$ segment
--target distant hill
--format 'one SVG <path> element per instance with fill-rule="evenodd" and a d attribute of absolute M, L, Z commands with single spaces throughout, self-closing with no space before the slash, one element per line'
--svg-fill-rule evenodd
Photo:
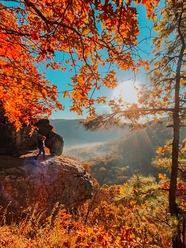
<path fill-rule="evenodd" d="M 156 175 L 161 172 L 155 168 L 151 165 L 152 159 L 154 159 L 156 155 L 156 151 L 158 147 L 163 146 L 167 140 L 171 140 L 173 132 L 172 133 L 172 128 L 170 124 L 167 120 L 163 120 L 162 122 L 153 124 L 147 128 L 143 130 L 136 131 L 131 134 L 126 136 L 125 138 L 121 138 L 118 144 L 118 154 L 122 155 L 124 164 L 130 166 L 131 171 L 136 171 L 147 175 L 150 173 Z M 180 132 L 180 144 L 186 137 L 186 127 L 181 127 Z"/>
<path fill-rule="evenodd" d="M 112 129 L 106 130 L 92 131 L 88 131 L 82 126 L 84 125 L 80 125 L 80 120 L 76 119 L 72 120 L 62 119 L 57 119 L 53 120 L 49 120 L 54 127 L 57 133 L 63 136 L 65 142 L 65 146 L 69 146 L 83 144 L 97 142 L 103 142 L 118 139 L 124 135 L 128 132 L 127 128 L 122 130 L 117 127 L 113 127 Z"/>
<path fill-rule="evenodd" d="M 67 153 L 78 157 L 82 160 L 87 160 L 91 165 L 91 170 L 92 176 L 98 179 L 101 184 L 105 183 L 110 185 L 124 183 L 133 173 L 137 172 L 142 174 L 147 175 L 151 174 L 157 177 L 158 173 L 162 173 L 165 171 L 161 171 L 151 165 L 152 159 L 156 156 L 155 152 L 158 147 L 163 145 L 168 140 L 172 139 L 172 128 L 167 126 L 167 121 L 165 120 L 160 123 L 155 123 L 143 130 L 138 130 L 131 133 L 126 134 L 117 140 L 115 140 L 103 143 L 96 143 L 89 145 L 69 147 L 66 151 Z M 182 127 L 181 130 L 181 140 L 186 137 L 186 128 Z"/>
<path fill-rule="evenodd" d="M 125 166 L 129 166 L 132 172 L 137 172 L 142 173 L 146 175 L 151 174 L 156 175 L 160 172 L 156 168 L 151 165 L 152 160 L 156 155 L 156 149 L 160 146 L 164 145 L 166 141 L 172 139 L 172 128 L 167 128 L 166 125 L 167 121 L 159 123 L 155 123 L 143 130 L 139 130 L 132 133 L 123 139 L 122 137 L 118 143 L 118 152 L 123 158 L 123 162 Z M 185 132 L 186 135 L 185 130 L 181 130 Z"/>

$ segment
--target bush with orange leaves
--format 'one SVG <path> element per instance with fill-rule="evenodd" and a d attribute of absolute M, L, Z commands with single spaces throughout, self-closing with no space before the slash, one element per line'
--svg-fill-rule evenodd
<path fill-rule="evenodd" d="M 170 218 L 167 209 L 166 201 L 167 195 L 166 191 L 162 193 L 164 200 L 160 201 L 159 192 L 153 191 L 153 183 L 150 188 L 148 184 L 148 190 L 151 190 L 151 199 L 141 197 L 147 193 L 146 189 L 138 188 L 135 186 L 133 180 L 133 186 L 130 182 L 120 186 L 115 186 L 109 187 L 105 185 L 101 187 L 97 183 L 92 199 L 77 208 L 69 210 L 60 209 L 55 215 L 55 209 L 48 218 L 41 222 L 42 218 L 42 214 L 35 210 L 24 219 L 17 224 L 13 223 L 8 227 L 5 222 L 0 228 L 0 247 L 17 248 L 61 248 L 65 247 L 70 248 L 82 248 L 86 247 L 99 248 L 105 247 L 118 248 L 126 247 L 135 248 L 164 248 L 171 247 L 171 239 L 174 234 L 174 224 L 176 220 Z M 138 194 L 142 200 L 137 199 Z M 129 191 L 130 197 L 126 196 Z M 143 176 L 140 180 L 144 180 Z"/>

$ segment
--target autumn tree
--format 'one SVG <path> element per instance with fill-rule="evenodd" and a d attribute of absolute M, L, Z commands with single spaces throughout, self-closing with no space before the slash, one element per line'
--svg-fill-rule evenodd
<path fill-rule="evenodd" d="M 178 160 L 180 137 L 180 127 L 183 123 L 185 115 L 186 75 L 186 6 L 186 2 L 181 0 L 179 1 L 169 0 L 161 11 L 158 21 L 154 24 L 154 29 L 157 33 L 156 37 L 153 39 L 154 49 L 152 52 L 154 56 L 151 66 L 151 70 L 149 74 L 150 82 L 144 85 L 139 93 L 139 105 L 122 103 L 121 99 L 117 102 L 111 101 L 110 104 L 112 113 L 99 116 L 91 121 L 88 122 L 84 125 L 90 128 L 95 129 L 103 125 L 109 125 L 115 123 L 122 125 L 128 124 L 130 121 L 131 127 L 143 126 L 146 117 L 156 115 L 156 119 L 162 116 L 168 115 L 172 118 L 173 138 L 171 146 L 171 170 L 169 196 L 169 210 L 171 215 L 180 216 L 180 214 L 176 199 L 178 168 L 179 161 Z M 177 236 L 173 240 L 173 248 L 186 247 L 186 241 Z"/>
<path fill-rule="evenodd" d="M 92 97 L 94 92 L 104 86 L 111 88 L 117 86 L 116 74 L 112 67 L 115 63 L 120 69 L 125 70 L 130 69 L 135 70 L 137 65 L 141 64 L 141 62 L 137 64 L 132 55 L 135 53 L 135 45 L 137 45 L 137 38 L 139 31 L 136 7 L 132 1 L 128 1 L 108 0 L 104 1 L 94 0 L 78 1 L 64 0 L 50 0 L 38 1 L 23 0 L 21 1 L 8 0 L 0 2 L 0 100 L 5 110 L 5 114 L 12 123 L 19 129 L 23 123 L 29 124 L 36 119 L 42 114 L 50 115 L 52 110 L 64 108 L 58 99 L 57 88 L 48 81 L 45 74 L 47 68 L 66 70 L 72 74 L 71 91 L 63 91 L 64 97 L 71 97 L 72 103 L 71 110 L 81 114 L 84 107 L 88 109 L 90 116 L 95 112 L 94 103 L 105 102 L 105 97 L 100 97 L 96 99 Z M 146 5 L 148 18 L 153 16 L 153 4 L 159 2 L 152 0 L 143 0 L 142 3 Z M 60 58 L 58 62 L 56 59 L 57 51 Z M 100 74 L 100 68 L 104 69 L 105 73 Z"/>

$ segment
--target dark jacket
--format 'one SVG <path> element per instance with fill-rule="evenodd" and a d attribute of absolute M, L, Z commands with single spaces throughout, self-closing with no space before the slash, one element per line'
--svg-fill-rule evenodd
<path fill-rule="evenodd" d="M 39 139 L 38 142 L 38 147 L 39 149 L 43 149 L 44 147 L 44 141 L 41 139 Z"/>

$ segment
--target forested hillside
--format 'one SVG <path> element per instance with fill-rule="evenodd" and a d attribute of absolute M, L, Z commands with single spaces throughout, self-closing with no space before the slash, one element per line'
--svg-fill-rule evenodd
<path fill-rule="evenodd" d="M 93 177 L 97 178 L 100 184 L 119 184 L 125 182 L 131 176 L 135 173 L 140 173 L 146 175 L 153 174 L 156 178 L 159 173 L 166 172 L 156 168 L 152 165 L 152 161 L 155 157 L 157 148 L 165 144 L 166 141 L 171 139 L 172 131 L 172 127 L 167 127 L 168 121 L 166 119 L 161 122 L 153 124 L 146 128 L 147 129 L 132 131 L 134 132 L 127 133 L 120 138 L 112 141 L 99 143 L 95 143 L 83 145 L 78 145 L 66 148 L 65 153 L 72 155 L 83 161 L 87 161 L 90 165 L 91 171 Z M 181 141 L 186 137 L 186 128 L 182 127 L 181 130 Z"/>

